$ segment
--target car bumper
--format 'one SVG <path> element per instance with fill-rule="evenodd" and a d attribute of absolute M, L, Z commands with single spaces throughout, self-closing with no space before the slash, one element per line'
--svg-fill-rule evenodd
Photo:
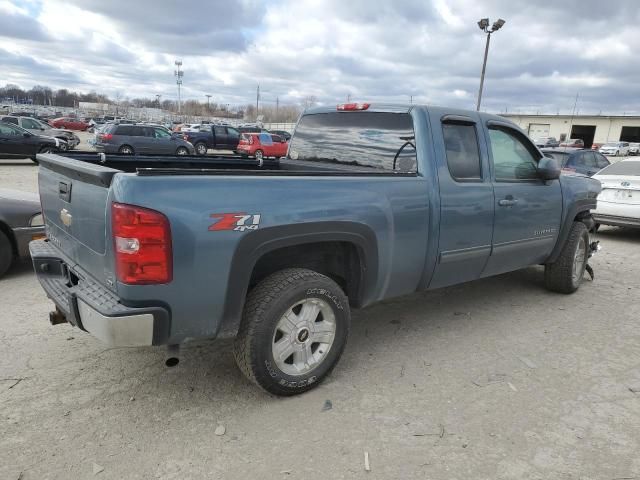
<path fill-rule="evenodd" d="M 131 307 L 124 305 L 122 300 L 112 291 L 103 286 L 72 262 L 59 250 L 48 241 L 41 240 L 31 242 L 29 247 L 36 275 L 47 295 L 56 306 L 58 316 L 62 315 L 67 322 L 89 333 L 106 344 L 113 346 L 141 346 L 165 344 L 169 334 L 170 315 L 167 309 L 161 306 Z"/>
<path fill-rule="evenodd" d="M 594 214 L 593 217 L 596 223 L 607 225 L 623 227 L 633 227 L 640 228 L 640 218 L 624 217 L 598 214 Z"/>
<path fill-rule="evenodd" d="M 45 237 L 45 226 L 38 226 L 36 227 L 25 227 L 15 228 L 12 230 L 16 243 L 18 254 L 21 258 L 25 258 L 29 256 L 29 243 L 34 240 L 39 240 Z"/>
<path fill-rule="evenodd" d="M 118 153 L 118 149 L 117 146 L 108 144 L 103 144 L 97 143 L 93 146 L 97 152 L 102 153 L 113 154 Z"/>

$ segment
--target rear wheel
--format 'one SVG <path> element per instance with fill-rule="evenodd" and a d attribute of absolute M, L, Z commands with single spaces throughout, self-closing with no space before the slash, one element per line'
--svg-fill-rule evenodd
<path fill-rule="evenodd" d="M 12 245 L 9 239 L 4 232 L 0 231 L 0 278 L 7 272 L 11 265 L 13 260 L 13 250 Z"/>
<path fill-rule="evenodd" d="M 189 154 L 188 149 L 185 147 L 180 147 L 176 150 L 176 154 L 180 156 L 184 156 Z"/>
<path fill-rule="evenodd" d="M 545 265 L 545 285 L 549 290 L 561 293 L 573 293 L 578 289 L 582 282 L 587 263 L 589 252 L 589 236 L 587 228 L 582 222 L 574 222 L 568 237 L 560 255 L 554 263 Z"/>
<path fill-rule="evenodd" d="M 291 268 L 274 273 L 258 284 L 248 295 L 239 332 L 234 343 L 234 356 L 239 367 L 250 380 L 271 394 L 287 396 L 302 393 L 316 386 L 330 373 L 337 363 L 346 344 L 350 323 L 350 315 L 347 297 L 337 284 L 328 277 L 307 269 Z"/>
<path fill-rule="evenodd" d="M 128 155 L 133 155 L 134 153 L 134 151 L 132 147 L 128 145 L 124 145 L 120 147 L 118 151 L 119 154 Z"/>
<path fill-rule="evenodd" d="M 195 150 L 197 155 L 203 156 L 206 155 L 208 149 L 207 148 L 206 144 L 202 142 L 195 144 Z"/>
<path fill-rule="evenodd" d="M 261 161 L 264 159 L 264 154 L 262 150 L 258 150 L 255 152 L 255 156 L 256 160 Z"/>
<path fill-rule="evenodd" d="M 58 149 L 63 152 L 69 150 L 67 142 L 65 141 L 60 140 Z"/>

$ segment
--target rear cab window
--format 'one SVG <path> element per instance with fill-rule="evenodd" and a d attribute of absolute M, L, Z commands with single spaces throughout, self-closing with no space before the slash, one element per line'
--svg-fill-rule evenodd
<path fill-rule="evenodd" d="M 445 146 L 446 158 L 449 171 L 453 179 L 459 182 L 482 181 L 481 162 L 476 127 L 474 123 L 442 122 L 443 137 Z"/>
<path fill-rule="evenodd" d="M 355 112 L 332 112 L 303 115 L 290 142 L 289 159 L 296 160 L 332 164 L 337 164 L 367 167 L 381 171 L 396 171 L 416 174 L 417 168 L 414 127 L 412 117 L 407 113 L 397 113 L 359 111 Z"/>

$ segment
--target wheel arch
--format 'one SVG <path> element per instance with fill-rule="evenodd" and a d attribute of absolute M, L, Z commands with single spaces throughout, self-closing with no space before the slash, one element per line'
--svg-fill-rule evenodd
<path fill-rule="evenodd" d="M 590 209 L 591 210 L 596 208 L 596 203 L 594 199 L 583 199 L 572 204 L 569 209 L 560 230 L 556 244 L 551 254 L 545 263 L 552 263 L 556 261 L 560 255 L 570 233 L 573 222 L 578 221 L 585 223 L 588 229 L 590 230 L 594 223 Z"/>
<path fill-rule="evenodd" d="M 227 287 L 223 318 L 217 333 L 217 337 L 231 337 L 236 335 L 239 326 L 246 297 L 251 288 L 261 280 L 273 272 L 286 268 L 309 268 L 330 277 L 344 289 L 352 306 L 359 307 L 372 302 L 378 271 L 378 253 L 376 236 L 368 226 L 354 222 L 333 221 L 298 224 L 261 229 L 245 236 L 239 243 L 233 256 Z"/>

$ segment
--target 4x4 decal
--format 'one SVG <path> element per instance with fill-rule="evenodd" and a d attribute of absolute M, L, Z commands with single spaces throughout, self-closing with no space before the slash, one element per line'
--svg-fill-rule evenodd
<path fill-rule="evenodd" d="M 217 222 L 209 226 L 208 230 L 211 231 L 230 231 L 229 230 L 242 232 L 248 230 L 258 230 L 261 214 L 247 214 L 243 212 L 237 212 L 235 213 L 221 213 L 211 214 L 209 217 L 219 219 Z"/>

